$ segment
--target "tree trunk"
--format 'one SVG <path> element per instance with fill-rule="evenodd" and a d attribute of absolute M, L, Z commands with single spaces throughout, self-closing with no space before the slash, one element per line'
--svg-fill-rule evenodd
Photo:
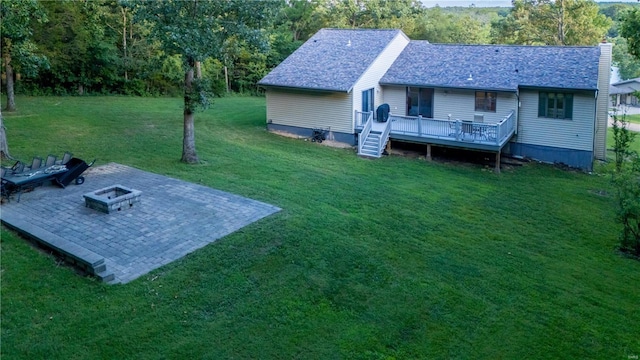
<path fill-rule="evenodd" d="M 124 7 L 121 7 L 121 12 L 123 16 L 122 40 L 123 52 L 124 77 L 126 82 L 128 81 L 127 62 L 127 15 Z"/>
<path fill-rule="evenodd" d="M 6 74 L 7 96 L 7 104 L 5 110 L 11 112 L 16 110 L 14 88 L 14 74 L 13 69 L 11 63 L 11 56 L 7 50 L 5 53 L 5 68 Z"/>
<path fill-rule="evenodd" d="M 9 152 L 8 145 L 6 138 L 6 134 L 1 112 L 0 113 L 0 159 L 14 159 L 10 156 Z"/>
<path fill-rule="evenodd" d="M 194 113 L 194 106 L 193 101 L 194 96 L 193 91 L 194 69 L 191 65 L 185 74 L 184 91 L 185 91 L 184 98 L 184 127 L 182 161 L 188 163 L 197 163 L 199 160 L 196 153 L 195 144 Z"/>

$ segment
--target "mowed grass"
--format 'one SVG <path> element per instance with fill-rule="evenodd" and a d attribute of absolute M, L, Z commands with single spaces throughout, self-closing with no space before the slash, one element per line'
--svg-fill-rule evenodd
<path fill-rule="evenodd" d="M 145 99 L 118 97 L 18 98 L 19 113 L 4 114 L 11 154 L 22 159 L 70 150 L 83 159 L 98 159 L 97 165 L 116 162 L 257 199 L 282 207 L 281 211 L 128 284 L 109 286 L 81 276 L 3 228 L 2 233 L 1 350 L 3 359 L 177 359 L 188 358 L 215 359 L 423 359 L 444 358 L 467 359 L 575 359 L 580 358 L 623 359 L 640 354 L 640 262 L 621 256 L 616 250 L 619 226 L 614 221 L 614 203 L 607 175 L 587 174 L 536 164 L 505 168 L 499 176 L 483 166 L 466 163 L 444 163 L 394 156 L 372 161 L 358 158 L 351 149 L 337 149 L 265 132 L 265 101 L 261 98 L 219 98 L 211 109 L 196 116 L 197 147 L 201 165 L 180 164 L 182 121 L 181 99 Z"/>
<path fill-rule="evenodd" d="M 633 123 L 640 123 L 640 114 L 637 114 L 633 115 L 627 115 L 626 120 Z"/>

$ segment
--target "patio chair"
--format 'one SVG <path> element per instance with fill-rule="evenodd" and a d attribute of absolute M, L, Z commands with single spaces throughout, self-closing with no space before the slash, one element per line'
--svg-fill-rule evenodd
<path fill-rule="evenodd" d="M 69 152 L 65 152 L 62 159 L 61 164 L 64 165 L 71 159 L 73 154 Z"/>
<path fill-rule="evenodd" d="M 462 120 L 461 129 L 462 134 L 463 138 L 468 134 L 471 136 L 473 136 L 474 126 L 473 127 L 473 122 L 468 120 Z"/>
<path fill-rule="evenodd" d="M 30 168 L 32 171 L 40 168 L 42 164 L 42 158 L 40 157 L 33 157 L 32 163 Z"/>
<path fill-rule="evenodd" d="M 24 171 L 25 165 L 21 161 L 17 161 L 11 168 L 12 173 L 17 174 L 17 173 L 21 173 Z"/>
<path fill-rule="evenodd" d="M 450 132 L 447 136 L 454 137 L 458 138 L 457 137 L 459 134 L 460 129 L 459 129 L 457 124 L 458 124 L 460 120 L 459 119 L 455 119 L 455 121 L 451 121 L 449 118 L 449 123 Z"/>
<path fill-rule="evenodd" d="M 55 165 L 57 158 L 55 155 L 50 155 L 52 154 L 48 155 L 45 163 L 45 167 L 47 167 L 47 168 L 53 165 Z"/>

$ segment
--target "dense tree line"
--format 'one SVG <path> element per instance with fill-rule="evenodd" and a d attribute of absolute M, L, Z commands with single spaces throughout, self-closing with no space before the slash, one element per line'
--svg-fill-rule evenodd
<path fill-rule="evenodd" d="M 512 8 L 439 7 L 425 8 L 419 0 L 274 0 L 260 2 L 260 9 L 253 9 L 240 20 L 251 20 L 259 31 L 251 36 L 241 36 L 240 32 L 230 33 L 222 39 L 207 38 L 202 32 L 196 34 L 196 20 L 207 15 L 195 13 L 182 26 L 197 42 L 214 50 L 197 64 L 201 74 L 200 82 L 208 93 L 221 95 L 227 92 L 252 93 L 258 91 L 255 83 L 322 27 L 357 28 L 401 28 L 411 39 L 425 39 L 435 43 L 491 43 L 569 45 L 592 45 L 600 42 L 605 34 L 616 43 L 614 58 L 624 78 L 640 76 L 640 62 L 630 55 L 629 45 L 635 44 L 621 36 L 622 20 L 633 4 L 607 4 L 599 6 L 591 0 L 514 0 Z M 185 75 L 181 54 L 169 51 L 160 34 L 155 33 L 152 19 L 136 16 L 144 2 L 129 0 L 96 0 L 72 1 L 11 0 L 2 2 L 2 67 L 7 91 L 14 87 L 18 93 L 37 94 L 105 94 L 148 95 L 182 95 Z M 238 8 L 240 1 L 222 1 L 213 3 L 226 4 Z"/>

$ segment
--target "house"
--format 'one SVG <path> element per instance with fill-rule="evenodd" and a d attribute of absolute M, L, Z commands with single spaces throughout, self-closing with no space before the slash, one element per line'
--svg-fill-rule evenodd
<path fill-rule="evenodd" d="M 427 41 L 410 41 L 401 30 L 337 29 L 322 29 L 259 82 L 267 96 L 267 128 L 308 136 L 314 128 L 326 129 L 335 140 L 358 145 L 358 153 L 363 156 L 379 157 L 391 141 L 426 143 L 428 158 L 433 145 L 496 153 L 497 169 L 501 153 L 553 163 L 561 163 L 584 169 L 591 169 L 593 160 L 605 158 L 611 44 L 589 47 L 570 47 L 432 44 Z M 389 105 L 388 121 L 381 122 L 376 110 L 382 104 Z"/>
<path fill-rule="evenodd" d="M 634 96 L 634 92 L 640 92 L 640 78 L 631 79 L 611 84 L 610 89 L 610 95 L 612 98 L 612 106 L 617 107 L 621 105 L 625 105 L 638 106 L 640 105 L 638 97 Z"/>

